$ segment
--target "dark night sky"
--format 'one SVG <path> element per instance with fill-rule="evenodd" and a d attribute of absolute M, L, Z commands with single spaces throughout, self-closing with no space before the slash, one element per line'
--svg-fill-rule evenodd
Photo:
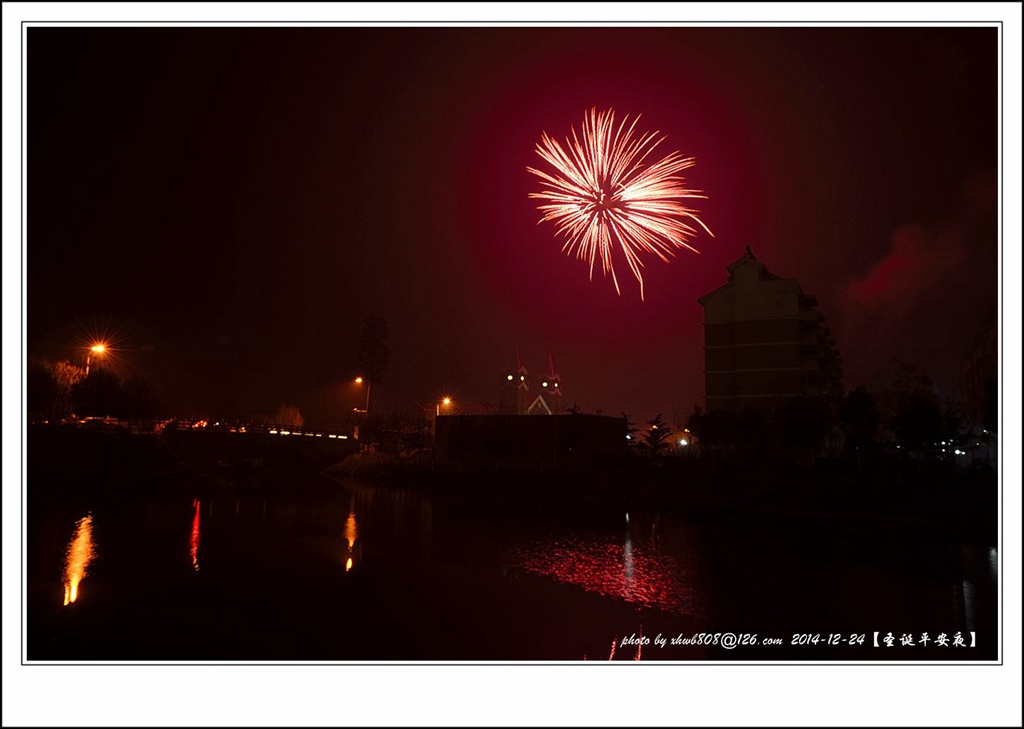
<path fill-rule="evenodd" d="M 571 405 L 641 420 L 699 403 L 703 395 L 702 310 L 695 299 L 726 282 L 725 267 L 749 246 L 771 270 L 817 295 L 837 341 L 850 383 L 879 386 L 895 357 L 931 375 L 948 392 L 961 374 L 964 350 L 997 306 L 998 48 L 995 28 L 401 28 L 32 28 L 27 43 L 27 339 L 29 351 L 61 358 L 99 333 L 114 340 L 118 370 L 150 379 L 179 413 L 246 417 L 296 403 L 309 420 L 324 422 L 358 404 L 356 345 L 364 316 L 382 314 L 390 327 L 391 368 L 374 392 L 376 406 L 402 408 L 450 393 L 461 400 L 495 402 L 500 374 L 512 364 L 517 343 L 531 372 L 540 372 L 552 352 Z M 709 196 L 697 206 L 715 237 L 697 236 L 698 255 L 683 251 L 667 266 L 653 258 L 644 271 L 646 302 L 627 271 L 621 297 L 599 272 L 590 283 L 585 264 L 560 253 L 561 243 L 526 196 L 538 186 L 527 171 L 542 130 L 563 138 L 592 106 L 642 116 L 640 126 L 667 134 L 665 148 L 697 157 L 687 182 Z"/>

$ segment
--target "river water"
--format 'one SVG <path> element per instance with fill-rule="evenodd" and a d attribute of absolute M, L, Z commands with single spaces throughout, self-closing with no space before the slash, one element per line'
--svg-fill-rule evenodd
<path fill-rule="evenodd" d="M 214 661 L 602 661 L 611 660 L 726 661 L 989 661 L 998 658 L 997 553 L 993 545 L 963 545 L 939 533 L 881 521 L 860 524 L 703 511 L 662 514 L 584 499 L 570 501 L 532 497 L 525 502 L 488 497 L 485 476 L 475 496 L 397 489 L 308 475 L 272 478 L 226 473 L 151 488 L 141 482 L 129 492 L 69 487 L 28 498 L 26 621 L 29 661 Z M 732 650 L 693 637 L 702 633 L 757 634 Z"/>

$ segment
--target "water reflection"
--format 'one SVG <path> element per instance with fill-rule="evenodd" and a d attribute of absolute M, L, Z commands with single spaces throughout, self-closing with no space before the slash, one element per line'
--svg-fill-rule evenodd
<path fill-rule="evenodd" d="M 358 528 L 355 511 L 351 510 L 345 523 L 345 537 L 348 543 L 348 555 L 345 567 L 346 572 L 350 571 L 353 566 L 353 551 L 354 545 L 358 537 Z"/>
<path fill-rule="evenodd" d="M 434 510 L 430 500 L 415 492 L 402 490 L 377 490 L 366 488 L 357 491 L 349 502 L 345 511 L 349 516 L 345 526 L 343 547 L 351 541 L 355 544 L 348 550 L 355 561 L 362 561 L 365 567 L 367 559 L 399 554 L 406 556 L 414 556 L 417 561 L 428 559 L 432 553 L 434 520 Z"/>
<path fill-rule="evenodd" d="M 959 594 L 954 599 L 959 598 L 965 624 L 968 630 L 977 630 L 979 616 L 984 614 L 986 609 L 986 593 L 985 586 L 998 584 L 998 550 L 991 546 L 983 555 L 979 549 L 964 547 L 961 551 L 961 558 L 964 563 L 964 573 L 959 584 Z"/>
<path fill-rule="evenodd" d="M 34 623 L 29 638 L 34 658 L 296 660 L 540 660 L 641 661 L 705 658 L 704 647 L 659 649 L 654 636 L 728 629 L 764 632 L 829 619 L 838 626 L 907 625 L 906 629 L 976 631 L 980 645 L 996 638 L 998 551 L 895 534 L 867 527 L 841 531 L 656 514 L 640 507 L 587 506 L 586 510 L 517 509 L 508 514 L 447 495 L 433 497 L 345 482 L 342 486 L 314 483 L 315 488 L 185 487 L 142 501 L 88 505 L 100 514 L 103 559 L 95 565 L 94 515 L 71 505 L 47 504 L 46 519 L 37 518 L 35 542 L 57 558 L 38 559 L 31 575 Z M 855 650 L 810 656 L 792 647 L 784 660 L 865 659 Z M 66 605 L 76 601 L 88 568 L 92 577 L 85 604 L 53 613 L 60 588 Z M 259 579 L 264 598 L 239 610 L 238 598 Z M 902 562 L 890 559 L 889 543 L 901 546 Z M 109 609 L 92 605 L 100 592 Z M 742 659 L 769 660 L 749 650 Z M 646 644 L 623 640 L 635 632 Z"/>
<path fill-rule="evenodd" d="M 199 572 L 198 556 L 198 552 L 200 541 L 200 521 L 201 505 L 199 499 L 194 499 L 193 503 L 194 511 L 190 541 L 190 554 L 193 570 Z"/>
<path fill-rule="evenodd" d="M 633 658 L 634 661 L 641 661 L 643 638 L 643 630 L 641 624 L 640 629 L 640 636 L 638 640 L 636 652 Z M 613 637 L 611 644 L 611 649 L 607 661 L 613 661 L 615 656 L 619 638 Z M 587 655 L 584 653 L 583 660 L 588 661 Z"/>
<path fill-rule="evenodd" d="M 358 536 L 358 529 L 355 512 L 354 511 L 349 514 L 345 527 L 345 536 L 348 542 L 348 549 L 351 551 Z"/>
<path fill-rule="evenodd" d="M 630 532 L 628 527 L 629 517 L 629 513 L 626 514 L 627 528 L 625 534 L 623 550 L 623 575 L 625 592 L 625 596 L 628 601 L 633 595 L 633 587 L 635 575 L 635 569 L 633 557 L 633 549 Z"/>
<path fill-rule="evenodd" d="M 87 574 L 87 567 L 95 556 L 94 544 L 92 534 L 92 514 L 77 521 L 75 535 L 67 548 L 64 573 L 64 606 L 77 601 L 79 584 Z"/>
<path fill-rule="evenodd" d="M 683 615 L 701 615 L 695 584 L 695 555 L 689 550 L 675 550 L 675 557 L 661 551 L 657 525 L 653 523 L 649 535 L 627 514 L 627 526 L 624 536 L 617 539 L 612 534 L 592 533 L 571 533 L 533 541 L 511 549 L 506 559 L 510 566 L 603 595 L 622 599 L 628 602 Z"/>

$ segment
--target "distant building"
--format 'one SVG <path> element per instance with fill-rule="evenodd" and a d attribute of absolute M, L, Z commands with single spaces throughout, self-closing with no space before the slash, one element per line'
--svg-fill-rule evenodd
<path fill-rule="evenodd" d="M 502 377 L 498 397 L 498 413 L 510 415 L 545 414 L 556 414 L 563 411 L 563 398 L 561 378 L 554 369 L 553 356 L 549 352 L 549 361 L 548 372 L 537 375 L 538 394 L 532 395 L 530 391 L 529 372 L 522 362 L 517 346 L 516 351 L 517 369 L 505 373 Z"/>
<path fill-rule="evenodd" d="M 506 373 L 503 378 L 499 392 L 499 413 L 509 415 L 519 415 L 526 414 L 530 403 L 529 396 L 529 374 L 527 368 L 523 365 L 517 346 L 516 351 L 517 366 L 515 370 Z"/>
<path fill-rule="evenodd" d="M 705 312 L 705 377 L 707 410 L 726 410 L 737 414 L 748 409 L 769 415 L 790 398 L 810 397 L 834 407 L 842 395 L 841 361 L 829 329 L 824 326 L 824 316 L 816 310 L 818 303 L 815 297 L 804 293 L 796 279 L 785 279 L 771 273 L 764 264 L 756 259 L 748 246 L 744 255 L 727 267 L 729 278 L 725 285 L 698 299 Z"/>
<path fill-rule="evenodd" d="M 550 352 L 547 371 L 536 375 L 535 390 L 531 392 L 530 374 L 516 347 L 516 367 L 501 374 L 497 411 L 488 413 L 470 413 L 464 406 L 458 413 L 435 410 L 434 464 L 481 470 L 537 470 L 590 468 L 615 462 L 627 454 L 627 424 L 625 418 L 579 414 L 563 407 L 563 380 L 555 369 Z"/>

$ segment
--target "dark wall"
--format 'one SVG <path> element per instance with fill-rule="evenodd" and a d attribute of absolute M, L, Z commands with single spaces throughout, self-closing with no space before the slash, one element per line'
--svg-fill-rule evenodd
<path fill-rule="evenodd" d="M 559 415 L 463 415 L 438 417 L 435 444 L 435 462 L 440 465 L 498 468 L 585 468 L 603 464 L 622 456 L 626 447 L 624 419 L 604 416 L 563 414 Z"/>

